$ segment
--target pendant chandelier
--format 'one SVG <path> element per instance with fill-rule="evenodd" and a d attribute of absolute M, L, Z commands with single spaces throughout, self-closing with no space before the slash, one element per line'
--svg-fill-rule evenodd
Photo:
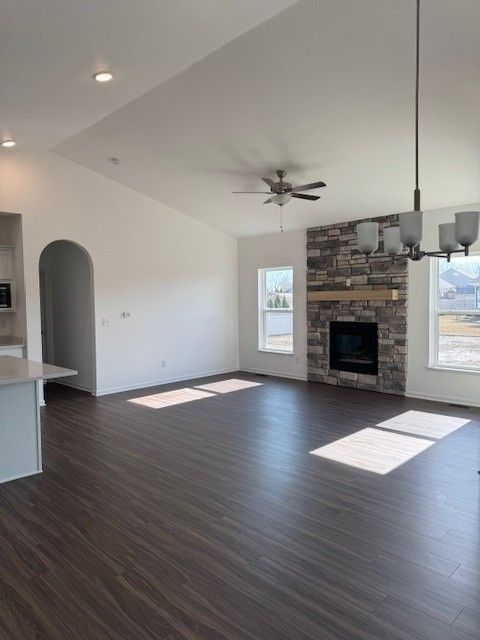
<path fill-rule="evenodd" d="M 391 226 L 384 229 L 383 240 L 385 253 L 391 256 L 404 255 L 415 261 L 421 260 L 425 256 L 443 257 L 450 261 L 451 254 L 461 253 L 468 257 L 470 246 L 478 240 L 480 213 L 475 211 L 466 211 L 455 213 L 455 222 L 439 224 L 439 251 L 426 252 L 421 250 L 420 244 L 422 240 L 423 220 L 423 213 L 420 206 L 421 195 L 419 185 L 419 71 L 420 49 L 420 0 L 416 1 L 416 61 L 415 92 L 415 174 L 414 211 L 400 214 L 399 219 L 399 226 Z M 379 222 L 362 222 L 357 225 L 357 238 L 359 250 L 368 257 L 377 250 L 379 242 Z"/>

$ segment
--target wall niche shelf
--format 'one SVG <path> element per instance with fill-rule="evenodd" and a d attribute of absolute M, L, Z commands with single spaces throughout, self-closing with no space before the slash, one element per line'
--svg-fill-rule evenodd
<path fill-rule="evenodd" d="M 343 289 L 341 290 L 331 290 L 309 291 L 307 297 L 309 302 L 334 301 L 369 300 L 399 300 L 398 289 L 373 289 L 369 290 L 351 289 Z"/>

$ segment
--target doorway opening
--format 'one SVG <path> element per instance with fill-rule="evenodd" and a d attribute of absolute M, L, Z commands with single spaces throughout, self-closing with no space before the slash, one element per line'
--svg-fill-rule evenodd
<path fill-rule="evenodd" d="M 41 312 L 42 358 L 44 362 L 76 370 L 78 375 L 61 379 L 61 383 L 94 394 L 96 390 L 95 328 L 93 264 L 87 250 L 72 241 L 60 240 L 51 243 L 43 250 L 39 262 L 39 275 Z"/>

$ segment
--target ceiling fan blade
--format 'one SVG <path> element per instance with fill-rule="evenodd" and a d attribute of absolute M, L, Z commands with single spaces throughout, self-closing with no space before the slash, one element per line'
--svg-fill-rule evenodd
<path fill-rule="evenodd" d="M 262 179 L 268 186 L 273 187 L 275 183 L 274 182 L 274 181 L 268 178 L 262 178 Z"/>
<path fill-rule="evenodd" d="M 327 186 L 324 182 L 320 181 L 317 182 L 311 183 L 303 185 L 293 187 L 292 192 L 296 192 L 309 190 Z"/>
<path fill-rule="evenodd" d="M 320 196 L 315 196 L 304 194 L 295 193 L 291 193 L 291 197 L 296 198 L 314 201 L 320 199 Z"/>
<path fill-rule="evenodd" d="M 270 198 L 266 200 L 263 204 L 267 204 L 272 202 L 272 199 Z"/>
<path fill-rule="evenodd" d="M 268 194 L 271 192 L 251 191 L 235 191 L 231 193 L 240 194 Z"/>

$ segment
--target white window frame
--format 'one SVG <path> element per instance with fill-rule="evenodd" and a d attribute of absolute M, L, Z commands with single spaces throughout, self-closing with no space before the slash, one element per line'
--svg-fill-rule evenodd
<path fill-rule="evenodd" d="M 429 362 L 428 367 L 432 369 L 480 374 L 480 367 L 473 367 L 441 364 L 438 362 L 439 340 L 439 315 L 459 315 L 459 311 L 442 311 L 438 309 L 438 289 L 439 267 L 439 259 L 433 258 L 430 262 L 430 291 L 429 314 L 430 318 L 429 323 Z M 477 311 L 468 311 L 469 314 L 480 316 L 480 309 Z M 469 255 L 474 256 L 480 256 L 480 254 L 477 253 Z"/>
<path fill-rule="evenodd" d="M 295 292 L 294 283 L 294 271 L 293 266 L 283 266 L 281 267 L 267 267 L 258 269 L 258 351 L 262 352 L 293 356 L 294 354 L 294 296 Z M 266 307 L 266 276 L 267 272 L 276 271 L 281 271 L 284 270 L 292 270 L 292 308 L 288 309 L 280 308 L 278 309 Z M 285 350 L 271 349 L 266 346 L 266 335 L 265 331 L 266 323 L 266 312 L 276 312 L 291 313 L 292 317 L 292 350 Z"/>

